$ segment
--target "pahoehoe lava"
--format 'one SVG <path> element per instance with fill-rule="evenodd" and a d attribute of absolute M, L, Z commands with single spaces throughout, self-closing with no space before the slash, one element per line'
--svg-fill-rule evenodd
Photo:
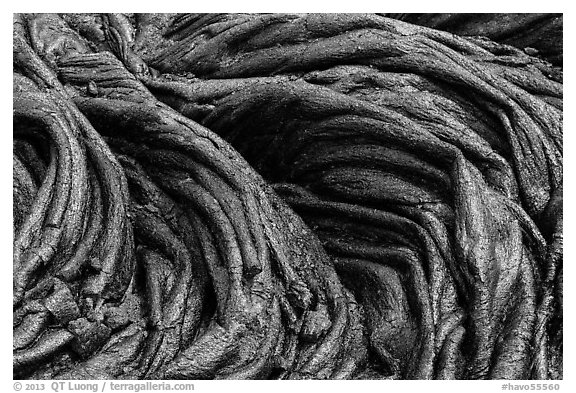
<path fill-rule="evenodd" d="M 562 379 L 563 146 L 562 15 L 347 14 L 15 14 L 13 28 L 13 376 L 19 379 Z"/>

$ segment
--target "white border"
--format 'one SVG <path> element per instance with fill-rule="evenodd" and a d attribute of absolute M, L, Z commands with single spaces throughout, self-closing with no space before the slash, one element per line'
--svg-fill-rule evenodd
<path fill-rule="evenodd" d="M 564 144 L 568 153 L 565 157 L 564 166 L 566 175 L 564 191 L 568 201 L 574 189 L 574 179 L 571 174 L 576 173 L 575 158 L 572 153 L 576 147 L 576 124 L 574 118 L 574 61 L 572 47 L 573 43 L 575 18 L 567 2 L 551 0 L 526 2 L 494 0 L 468 1 L 375 1 L 353 0 L 338 3 L 334 2 L 302 0 L 276 1 L 196 1 L 192 0 L 176 2 L 171 1 L 145 2 L 110 0 L 98 0 L 93 2 L 55 1 L 4 1 L 0 15 L 2 33 L 0 37 L 1 53 L 6 54 L 11 53 L 12 12 L 108 12 L 112 10 L 119 12 L 297 12 L 564 12 L 564 53 L 565 85 L 564 99 L 565 125 Z M 12 281 L 10 262 L 12 258 L 12 194 L 9 188 L 11 181 L 12 117 L 11 76 L 12 66 L 6 59 L 0 63 L 2 68 L 0 85 L 7 88 L 1 96 L 2 126 L 0 133 L 0 184 L 7 186 L 0 195 L 2 199 L 0 214 L 1 232 L 0 236 L 2 259 L 6 265 L 4 273 L 0 275 L 0 307 L 7 321 L 0 325 L 0 391 L 13 391 L 12 370 L 12 330 L 9 323 Z M 324 389 L 331 392 L 348 391 L 399 391 L 409 389 L 434 392 L 480 392 L 501 391 L 503 381 L 253 381 L 195 381 L 195 391 L 285 391 L 294 390 L 311 391 Z M 574 312 L 571 307 L 575 289 L 570 284 L 574 277 L 574 250 L 570 240 L 574 238 L 574 208 L 568 202 L 565 208 L 565 248 L 564 297 L 566 305 L 564 309 L 564 381 L 550 381 L 554 383 L 560 383 L 562 392 L 574 385 L 574 339 L 570 333 L 574 327 Z M 45 391 L 52 391 L 47 383 Z"/>

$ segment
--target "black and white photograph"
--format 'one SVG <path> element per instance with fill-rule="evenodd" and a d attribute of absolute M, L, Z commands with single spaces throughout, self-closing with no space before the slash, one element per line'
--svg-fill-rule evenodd
<path fill-rule="evenodd" d="M 3 144 L 12 147 L 12 243 L 3 247 L 12 251 L 12 380 L 6 390 L 91 391 L 87 381 L 109 381 L 97 389 L 211 391 L 210 384 L 195 386 L 194 380 L 372 380 L 377 391 L 398 380 L 500 380 L 491 390 L 564 390 L 564 370 L 563 273 L 563 13 L 333 13 L 327 5 L 325 13 L 167 13 L 13 13 L 12 134 Z M 385 1 L 370 8 L 386 12 Z M 194 12 L 194 2 L 182 7 Z"/>

